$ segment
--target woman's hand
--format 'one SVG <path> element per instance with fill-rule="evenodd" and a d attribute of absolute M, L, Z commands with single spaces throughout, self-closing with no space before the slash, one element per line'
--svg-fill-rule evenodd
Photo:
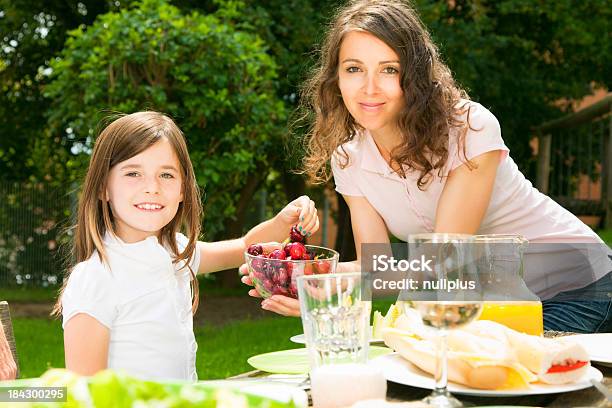
<path fill-rule="evenodd" d="M 280 295 L 274 295 L 269 298 L 262 301 L 261 305 L 262 309 L 274 312 L 286 316 L 291 316 L 300 317 L 300 309 L 299 300 Z M 240 274 L 243 275 L 241 279 L 242 282 L 250 286 L 254 286 L 253 282 L 248 274 L 248 268 L 246 264 L 243 264 L 239 269 Z M 261 298 L 261 296 L 255 288 L 253 288 L 248 291 L 249 296 Z"/>
<path fill-rule="evenodd" d="M 314 202 L 308 196 L 304 195 L 299 197 L 288 204 L 278 213 L 277 217 L 285 224 L 292 226 L 297 224 L 298 231 L 308 237 L 315 233 L 319 228 L 319 219 L 317 215 L 317 210 Z"/>
<path fill-rule="evenodd" d="M 280 295 L 274 295 L 269 298 L 262 301 L 262 309 L 274 312 L 281 315 L 286 316 L 300 317 L 300 305 L 298 300 L 288 297 Z"/>

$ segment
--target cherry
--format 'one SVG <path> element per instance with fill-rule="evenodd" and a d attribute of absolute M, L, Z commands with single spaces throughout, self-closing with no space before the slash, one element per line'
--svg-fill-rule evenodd
<path fill-rule="evenodd" d="M 247 253 L 254 256 L 258 256 L 263 254 L 263 248 L 261 245 L 257 244 L 253 244 L 249 246 L 247 250 Z"/>
<path fill-rule="evenodd" d="M 305 238 L 302 234 L 297 228 L 297 226 L 293 225 L 295 226 L 292 226 L 290 231 L 289 236 L 291 242 L 305 242 Z"/>
<path fill-rule="evenodd" d="M 282 260 L 286 259 L 286 256 L 284 251 L 280 249 L 276 249 L 270 253 L 269 258 L 271 259 L 275 259 Z"/>
<path fill-rule="evenodd" d="M 290 250 L 294 243 L 292 242 L 290 242 L 285 245 L 284 250 L 287 257 L 290 257 L 291 255 Z"/>
<path fill-rule="evenodd" d="M 306 254 L 306 248 L 302 243 L 296 242 L 297 243 L 293 243 L 290 249 L 290 255 L 292 260 L 300 260 L 304 259 L 304 255 Z"/>
<path fill-rule="evenodd" d="M 330 269 L 331 266 L 329 262 L 325 261 L 318 261 L 316 264 L 317 269 L 319 274 L 325 274 L 329 273 Z"/>

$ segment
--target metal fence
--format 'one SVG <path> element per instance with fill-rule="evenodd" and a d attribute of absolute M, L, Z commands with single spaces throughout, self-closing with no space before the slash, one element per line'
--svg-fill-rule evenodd
<path fill-rule="evenodd" d="M 540 191 L 549 195 L 570 211 L 577 215 L 600 217 L 600 227 L 612 227 L 612 133 L 611 120 L 612 96 L 609 95 L 595 104 L 582 110 L 545 124 L 537 128 L 539 142 L 538 147 L 538 169 L 537 186 Z"/>
<path fill-rule="evenodd" d="M 74 195 L 69 188 L 54 187 L 44 183 L 12 183 L 0 182 L 0 287 L 15 286 L 47 286 L 57 284 L 61 278 L 64 253 L 62 243 L 68 239 L 64 232 L 69 225 L 74 201 Z"/>
<path fill-rule="evenodd" d="M 67 229 L 72 223 L 72 215 L 76 209 L 77 187 L 56 187 L 43 183 L 12 183 L 0 182 L 0 288 L 20 286 L 45 287 L 61 283 L 71 238 Z M 268 202 L 268 194 L 264 189 L 256 193 L 248 218 L 252 223 L 244 227 L 250 227 L 274 215 L 276 210 L 268 207 L 276 205 Z M 328 198 L 324 195 L 320 213 L 321 225 L 321 232 L 316 244 L 329 245 L 328 234 L 330 219 L 330 204 Z"/>

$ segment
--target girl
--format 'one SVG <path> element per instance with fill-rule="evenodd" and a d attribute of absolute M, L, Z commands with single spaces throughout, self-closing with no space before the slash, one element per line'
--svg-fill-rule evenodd
<path fill-rule="evenodd" d="M 540 254 L 528 254 L 526 260 L 526 282 L 532 290 L 544 299 L 545 329 L 589 332 L 610 331 L 612 279 L 609 250 L 591 229 L 548 197 L 538 192 L 518 169 L 502 139 L 499 123 L 493 114 L 480 104 L 470 101 L 467 95 L 455 82 L 414 9 L 399 0 L 359 0 L 350 2 L 336 17 L 324 41 L 320 63 L 305 88 L 304 101 L 315 117 L 308 140 L 305 170 L 313 182 L 325 182 L 330 176 L 327 165 L 330 160 L 337 191 L 342 194 L 349 207 L 358 257 L 363 243 L 388 243 L 390 233 L 404 240 L 411 234 L 429 232 L 480 234 L 522 234 Z M 266 301 L 266 308 L 287 315 L 298 315 L 299 307 L 295 300 L 276 296 Z M 359 260 L 339 265 L 339 270 L 360 270 Z M 578 251 L 566 243 L 586 243 Z M 575 264 L 568 263 L 566 253 L 572 253 Z M 565 297 L 581 301 L 562 301 L 561 294 Z"/>
<path fill-rule="evenodd" d="M 66 368 L 83 375 L 91 375 L 105 368 L 122 369 L 131 374 L 146 378 L 196 380 L 195 359 L 197 346 L 192 328 L 192 317 L 198 306 L 198 289 L 195 273 L 208 273 L 236 267 L 242 263 L 245 248 L 252 243 L 283 240 L 294 223 L 306 234 L 316 231 L 319 225 L 314 203 L 304 196 L 290 203 L 275 217 L 255 227 L 240 239 L 209 243 L 197 241 L 200 231 L 201 203 L 193 169 L 182 133 L 170 118 L 158 112 L 138 112 L 117 119 L 104 129 L 96 141 L 80 199 L 72 253 L 76 262 L 64 285 L 54 312 L 63 314 Z M 187 237 L 178 231 L 185 230 Z"/>

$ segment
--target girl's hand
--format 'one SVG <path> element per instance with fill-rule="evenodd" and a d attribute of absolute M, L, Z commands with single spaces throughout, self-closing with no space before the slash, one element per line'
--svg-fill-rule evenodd
<path fill-rule="evenodd" d="M 317 215 L 317 210 L 314 202 L 308 196 L 304 195 L 299 197 L 291 202 L 280 211 L 277 215 L 281 221 L 290 226 L 297 224 L 298 231 L 299 231 L 308 238 L 317 231 L 319 227 L 319 219 Z"/>

